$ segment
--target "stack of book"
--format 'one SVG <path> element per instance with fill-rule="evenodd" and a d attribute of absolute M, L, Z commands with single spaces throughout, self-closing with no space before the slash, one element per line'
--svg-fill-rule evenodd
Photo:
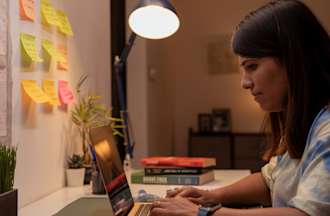
<path fill-rule="evenodd" d="M 142 165 L 144 166 L 144 170 L 140 170 L 136 171 L 131 174 L 131 182 L 137 184 L 157 184 L 180 185 L 201 185 L 214 180 L 214 173 L 213 168 L 216 164 L 215 158 L 208 158 L 186 157 L 150 157 L 141 160 Z"/>

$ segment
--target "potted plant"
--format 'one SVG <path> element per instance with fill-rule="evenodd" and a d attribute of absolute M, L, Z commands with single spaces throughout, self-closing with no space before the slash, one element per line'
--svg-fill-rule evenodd
<path fill-rule="evenodd" d="M 75 154 L 72 155 L 72 156 L 68 158 L 68 168 L 66 171 L 67 180 L 67 184 L 69 187 L 82 186 L 84 181 L 85 169 L 83 166 L 84 158 L 83 156 Z"/>
<path fill-rule="evenodd" d="M 93 161 L 91 155 L 92 155 L 90 146 L 90 131 L 92 128 L 99 127 L 107 125 L 111 126 L 114 135 L 124 137 L 123 133 L 119 130 L 123 128 L 123 119 L 113 118 L 111 115 L 111 111 L 108 107 L 98 101 L 102 98 L 97 95 L 89 93 L 83 95 L 81 88 L 85 81 L 86 81 L 89 76 L 85 75 L 81 76 L 76 86 L 76 93 L 78 97 L 78 101 L 73 107 L 71 111 L 71 118 L 72 122 L 76 125 L 79 130 L 81 137 L 81 148 L 83 152 L 83 156 L 84 160 L 83 165 L 86 169 L 85 173 L 84 182 L 85 184 L 89 184 L 92 179 L 93 193 L 98 194 L 105 193 L 102 182 L 101 175 L 98 170 L 96 164 L 96 159 L 94 155 Z"/>
<path fill-rule="evenodd" d="M 13 189 L 15 169 L 16 165 L 16 148 L 7 146 L 0 144 L 0 206 L 1 212 L 6 212 L 6 216 L 17 216 L 17 190 Z"/>
<path fill-rule="evenodd" d="M 90 141 L 89 133 L 91 128 L 98 127 L 106 125 L 110 125 L 111 121 L 111 110 L 104 105 L 98 102 L 101 98 L 100 96 L 88 93 L 83 95 L 81 88 L 84 83 L 88 77 L 85 75 L 80 78 L 76 86 L 76 92 L 78 97 L 78 101 L 73 107 L 71 111 L 71 119 L 74 124 L 78 127 L 81 137 L 81 148 L 83 152 L 83 165 L 86 169 L 86 174 L 84 182 L 86 185 L 90 182 L 92 170 L 92 164 L 91 155 L 89 151 L 89 147 Z"/>

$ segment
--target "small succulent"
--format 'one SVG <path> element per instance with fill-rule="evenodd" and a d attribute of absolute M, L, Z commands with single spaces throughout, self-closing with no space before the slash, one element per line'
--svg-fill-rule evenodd
<path fill-rule="evenodd" d="M 71 169 L 76 169 L 83 168 L 84 158 L 85 157 L 77 154 L 73 154 L 72 156 L 68 158 L 68 167 Z"/>
<path fill-rule="evenodd" d="M 16 164 L 16 154 L 17 148 L 15 147 L 5 146 L 7 145 L 0 144 L 0 194 L 9 191 L 13 189 L 14 180 L 14 176 Z"/>

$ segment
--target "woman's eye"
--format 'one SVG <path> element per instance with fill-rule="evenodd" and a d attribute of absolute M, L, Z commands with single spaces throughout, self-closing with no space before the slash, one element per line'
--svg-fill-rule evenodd
<path fill-rule="evenodd" d="M 256 64 L 250 64 L 246 66 L 246 70 L 251 71 L 253 71 L 257 69 L 258 65 Z"/>

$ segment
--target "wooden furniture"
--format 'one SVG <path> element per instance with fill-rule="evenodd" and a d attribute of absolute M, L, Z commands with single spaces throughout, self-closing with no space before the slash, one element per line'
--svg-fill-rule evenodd
<path fill-rule="evenodd" d="M 264 163 L 261 159 L 262 153 L 265 147 L 265 138 L 264 134 L 260 133 L 235 133 L 231 132 L 219 133 L 201 133 L 195 132 L 191 129 L 189 129 L 189 140 L 188 146 L 189 156 L 196 157 L 215 157 L 217 161 L 217 165 L 216 168 L 221 169 L 249 169 L 253 172 L 260 170 Z"/>
<path fill-rule="evenodd" d="M 89 197 L 94 198 L 106 197 L 106 195 L 92 195 L 90 186 L 86 186 L 82 187 L 66 187 L 62 188 L 55 192 L 47 196 L 25 206 L 19 209 L 18 216 L 35 216 L 37 215 L 48 216 L 56 214 L 60 210 L 74 201 L 82 197 Z M 207 184 L 197 187 L 203 189 L 212 189 L 225 186 L 235 182 L 249 175 L 251 171 L 247 170 L 215 170 L 215 180 Z M 139 190 L 142 189 L 146 190 L 149 194 L 156 194 L 164 198 L 167 189 L 172 189 L 179 186 L 163 185 L 158 185 L 136 184 L 130 184 L 131 191 L 133 196 L 137 196 Z M 129 177 L 131 172 L 125 174 Z M 110 209 L 110 203 L 109 206 Z"/>

